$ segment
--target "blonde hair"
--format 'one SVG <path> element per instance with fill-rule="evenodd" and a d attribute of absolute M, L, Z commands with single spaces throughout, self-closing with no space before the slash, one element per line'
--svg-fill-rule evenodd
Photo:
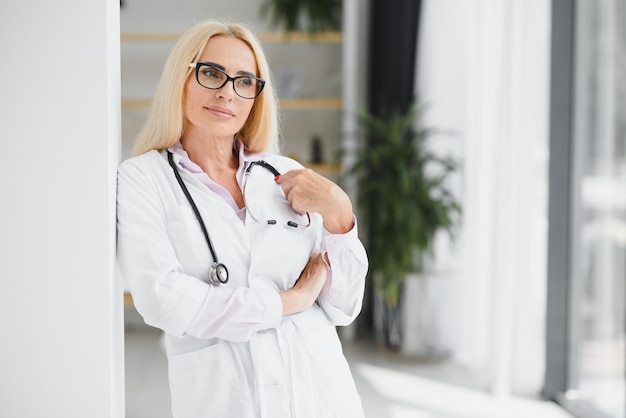
<path fill-rule="evenodd" d="M 258 40 L 250 29 L 241 24 L 212 21 L 205 21 L 194 26 L 184 33 L 176 43 L 167 60 L 146 122 L 136 139 L 132 155 L 139 155 L 149 151 L 166 149 L 180 140 L 183 134 L 185 118 L 183 107 L 185 86 L 194 69 L 189 67 L 189 64 L 198 60 L 210 38 L 218 35 L 234 37 L 243 41 L 251 48 L 256 60 L 258 76 L 266 81 L 263 92 L 256 98 L 248 118 L 237 135 L 249 152 L 279 152 L 277 100 L 266 57 Z"/>

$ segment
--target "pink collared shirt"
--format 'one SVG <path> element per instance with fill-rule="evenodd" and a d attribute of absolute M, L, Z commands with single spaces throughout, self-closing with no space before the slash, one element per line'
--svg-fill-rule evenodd
<path fill-rule="evenodd" d="M 202 183 L 224 200 L 235 212 L 242 221 L 245 221 L 246 211 L 245 207 L 240 209 L 231 194 L 222 186 L 209 177 L 199 166 L 190 159 L 187 152 L 183 147 L 181 142 L 179 141 L 167 150 L 181 157 L 180 163 L 182 167 L 191 173 Z M 238 142 L 239 156 L 239 167 L 236 174 L 237 182 L 241 188 L 242 185 L 243 172 L 245 168 L 245 155 L 242 144 Z"/>

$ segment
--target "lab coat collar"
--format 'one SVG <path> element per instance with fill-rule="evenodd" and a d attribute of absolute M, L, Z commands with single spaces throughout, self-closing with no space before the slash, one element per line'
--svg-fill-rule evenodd
<path fill-rule="evenodd" d="M 235 138 L 233 145 L 233 147 L 238 153 L 239 166 L 237 172 L 237 178 L 240 184 L 245 170 L 251 162 L 263 159 L 264 154 L 249 153 L 245 150 L 245 146 L 241 140 Z M 181 167 L 193 173 L 201 173 L 203 172 L 201 168 L 189 158 L 187 151 L 183 147 L 181 141 L 179 141 L 167 149 L 174 155 L 174 162 Z"/>
<path fill-rule="evenodd" d="M 174 162 L 179 166 L 193 173 L 201 173 L 202 169 L 189 158 L 187 151 L 183 148 L 182 144 L 179 140 L 178 142 L 168 148 L 168 151 L 172 153 L 174 158 Z"/>

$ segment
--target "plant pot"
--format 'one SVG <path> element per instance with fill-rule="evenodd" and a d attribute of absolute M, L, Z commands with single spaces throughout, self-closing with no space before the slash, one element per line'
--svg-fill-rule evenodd
<path fill-rule="evenodd" d="M 400 312 L 400 304 L 396 305 L 391 305 L 378 293 L 374 292 L 373 299 L 373 324 L 377 343 L 386 347 L 394 349 L 399 349 L 401 345 L 401 335 L 402 331 L 400 321 L 401 317 Z"/>
<path fill-rule="evenodd" d="M 416 274 L 412 273 L 404 280 L 401 303 L 402 309 L 400 322 L 402 326 L 401 332 L 402 338 L 401 349 L 402 355 L 428 361 L 436 361 L 449 357 L 449 349 L 446 345 L 445 336 L 446 295 L 449 280 L 439 275 Z"/>

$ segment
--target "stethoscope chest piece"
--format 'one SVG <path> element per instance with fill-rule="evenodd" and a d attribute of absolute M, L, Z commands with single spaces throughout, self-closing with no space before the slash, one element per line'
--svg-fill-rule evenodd
<path fill-rule="evenodd" d="M 220 263 L 215 263 L 211 266 L 210 271 L 209 280 L 211 284 L 216 285 L 224 284 L 228 282 L 229 276 L 228 269 L 224 264 Z"/>

